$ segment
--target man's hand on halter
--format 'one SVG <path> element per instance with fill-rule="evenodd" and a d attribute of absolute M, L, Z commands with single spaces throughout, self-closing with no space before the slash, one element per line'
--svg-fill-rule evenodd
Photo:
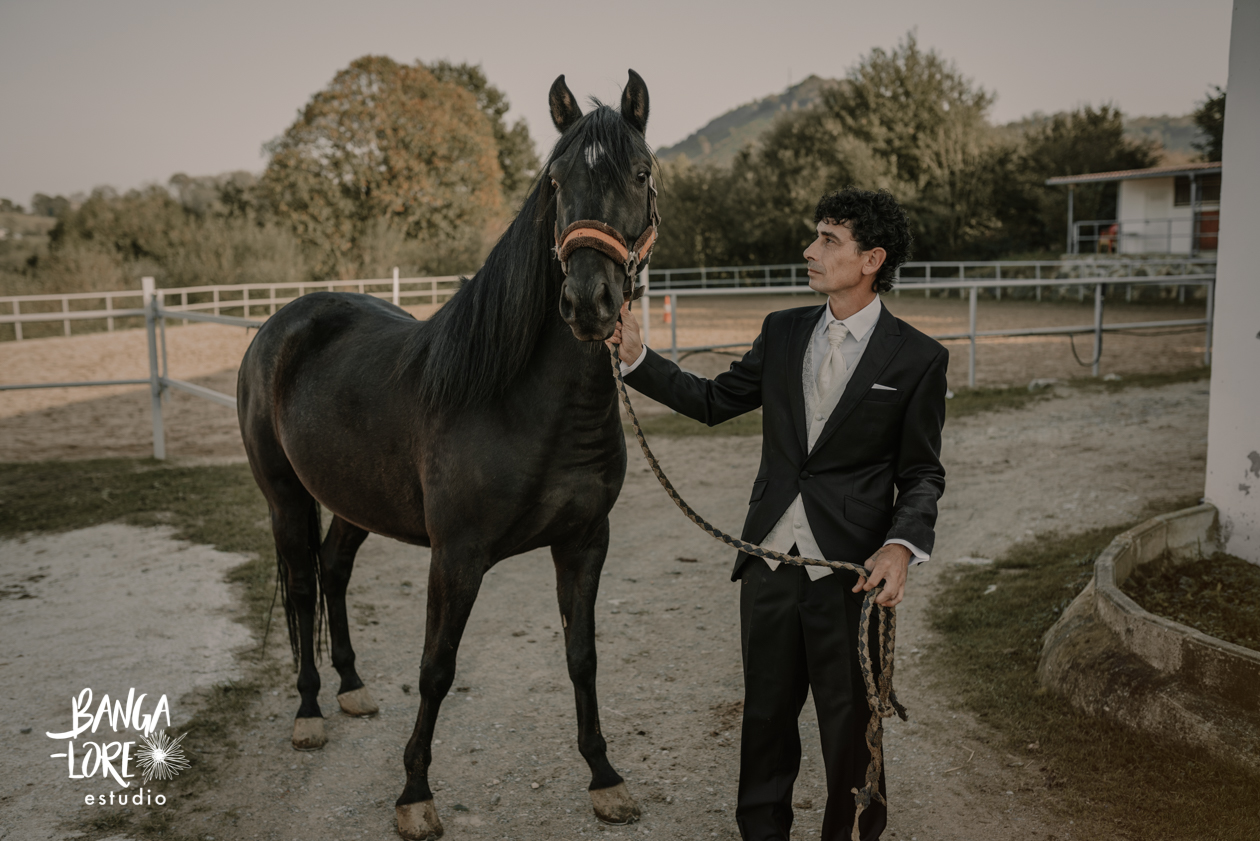
<path fill-rule="evenodd" d="M 875 600 L 877 605 L 892 607 L 898 604 L 903 598 L 911 552 L 907 547 L 899 544 L 889 544 L 880 548 L 864 565 L 869 572 L 866 578 L 859 580 L 851 592 L 855 593 L 869 591 L 882 583 L 884 587 Z"/>
<path fill-rule="evenodd" d="M 621 307 L 621 318 L 612 335 L 605 343 L 610 349 L 616 345 L 620 345 L 619 359 L 621 363 L 628 365 L 633 364 L 639 357 L 643 350 L 640 325 L 636 317 L 631 311 L 628 302 Z"/>

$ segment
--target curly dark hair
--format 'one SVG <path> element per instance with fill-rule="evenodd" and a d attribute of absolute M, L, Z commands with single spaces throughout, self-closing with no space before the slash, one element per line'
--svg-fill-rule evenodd
<path fill-rule="evenodd" d="M 877 293 L 890 292 L 897 269 L 909 258 L 913 241 L 907 214 L 887 190 L 870 191 L 847 187 L 842 190 L 823 195 L 816 208 L 814 218 L 815 224 L 824 220 L 832 224 L 842 224 L 850 229 L 859 250 L 868 251 L 877 247 L 883 248 L 887 255 L 873 282 L 873 288 Z"/>

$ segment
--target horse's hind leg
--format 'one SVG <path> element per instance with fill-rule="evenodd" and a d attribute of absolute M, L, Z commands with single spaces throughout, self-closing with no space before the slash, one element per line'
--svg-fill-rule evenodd
<path fill-rule="evenodd" d="M 428 782 L 428 771 L 432 761 L 431 746 L 438 710 L 454 680 L 458 647 L 480 586 L 482 576 L 488 560 L 484 552 L 467 548 L 434 547 L 429 578 L 425 639 L 419 679 L 420 705 L 415 726 L 403 756 L 408 780 L 396 804 L 396 817 L 399 834 L 410 841 L 439 837 L 443 830 L 433 802 L 433 795 Z"/>
<path fill-rule="evenodd" d="M 351 576 L 356 553 L 369 533 L 335 515 L 320 550 L 320 559 L 331 645 L 331 659 L 341 679 L 337 700 L 343 712 L 357 716 L 368 716 L 376 714 L 379 708 L 355 669 L 355 654 L 351 644 L 345 596 Z"/>
<path fill-rule="evenodd" d="M 326 743 L 322 716 L 317 699 L 321 681 L 314 661 L 317 627 L 317 609 L 320 597 L 320 578 L 317 556 L 320 538 L 319 511 L 315 499 L 294 479 L 273 484 L 268 495 L 291 642 L 299 663 L 298 689 L 301 699 L 295 722 L 292 741 L 295 750 L 312 750 L 320 748 Z"/>
<path fill-rule="evenodd" d="M 596 817 L 604 821 L 616 824 L 630 823 L 640 818 L 640 808 L 630 795 L 621 776 L 614 770 L 607 757 L 607 746 L 601 732 L 596 690 L 595 607 L 600 576 L 609 543 L 609 526 L 606 518 L 583 543 L 573 546 L 552 546 L 552 552 L 557 574 L 557 591 L 565 637 L 568 667 L 576 698 L 579 750 L 593 773 L 589 791 Z"/>

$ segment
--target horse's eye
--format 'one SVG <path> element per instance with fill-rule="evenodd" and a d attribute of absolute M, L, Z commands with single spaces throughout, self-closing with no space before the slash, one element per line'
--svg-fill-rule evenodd
<path fill-rule="evenodd" d="M 551 182 L 552 189 L 558 192 L 560 186 L 556 180 L 552 177 Z"/>
<path fill-rule="evenodd" d="M 640 172 L 637 177 L 637 182 L 644 185 L 647 181 L 649 176 L 647 172 Z"/>

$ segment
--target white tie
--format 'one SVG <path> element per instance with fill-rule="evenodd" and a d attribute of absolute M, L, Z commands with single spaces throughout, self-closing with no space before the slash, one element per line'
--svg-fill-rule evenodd
<path fill-rule="evenodd" d="M 847 370 L 847 366 L 839 347 L 850 332 L 842 322 L 832 321 L 828 326 L 828 335 L 829 349 L 819 366 L 817 383 L 818 387 L 818 395 L 820 400 L 828 394 L 831 384 L 839 380 Z"/>

